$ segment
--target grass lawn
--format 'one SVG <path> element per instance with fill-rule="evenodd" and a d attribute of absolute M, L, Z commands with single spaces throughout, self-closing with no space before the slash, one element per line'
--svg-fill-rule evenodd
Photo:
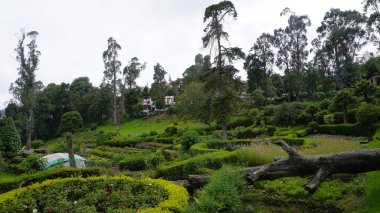
<path fill-rule="evenodd" d="M 12 179 L 20 175 L 8 172 L 0 172 L 0 180 L 7 180 Z"/>
<path fill-rule="evenodd" d="M 128 134 L 135 135 L 144 133 L 148 133 L 151 131 L 156 131 L 159 133 L 163 133 L 166 127 L 170 126 L 174 126 L 175 121 L 177 123 L 176 127 L 179 129 L 183 129 L 188 128 L 190 129 L 205 126 L 204 124 L 191 120 L 187 121 L 187 122 L 173 118 L 168 118 L 170 119 L 150 120 L 137 119 L 130 121 L 126 122 L 120 125 L 119 134 L 122 136 L 127 136 Z M 99 130 L 103 130 L 105 132 L 112 132 L 116 130 L 115 126 L 111 124 L 106 124 L 108 125 L 98 127 Z"/>
<path fill-rule="evenodd" d="M 380 202 L 379 204 L 380 198 L 380 171 L 373 171 L 375 172 L 370 172 L 366 173 L 366 185 L 365 198 L 365 202 L 366 212 L 380 212 Z M 380 148 L 380 140 L 379 140 L 375 138 L 380 137 L 380 127 L 376 132 L 374 138 L 376 139 L 370 143 L 368 147 L 369 148 L 371 149 Z"/>

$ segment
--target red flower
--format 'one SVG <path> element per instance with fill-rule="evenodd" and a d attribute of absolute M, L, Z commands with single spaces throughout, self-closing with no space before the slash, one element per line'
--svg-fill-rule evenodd
<path fill-rule="evenodd" d="M 123 203 L 126 201 L 123 199 L 119 200 Z"/>
<path fill-rule="evenodd" d="M 47 209 L 48 213 L 52 213 L 52 209 L 50 207 Z"/>

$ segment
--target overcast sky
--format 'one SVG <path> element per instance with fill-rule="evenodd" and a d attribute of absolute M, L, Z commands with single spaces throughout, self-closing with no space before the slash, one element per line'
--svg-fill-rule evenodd
<path fill-rule="evenodd" d="M 220 2 L 213 0 L 43 0 L 1 0 L 0 9 L 0 109 L 5 107 L 5 103 L 12 97 L 8 90 L 11 83 L 15 81 L 18 76 L 16 56 L 14 50 L 20 37 L 20 30 L 30 31 L 34 30 L 38 31 L 37 45 L 41 53 L 39 68 L 36 72 L 37 79 L 42 81 L 46 85 L 50 83 L 72 82 L 76 77 L 87 76 L 94 85 L 98 86 L 102 81 L 104 66 L 102 59 L 102 53 L 107 47 L 107 39 L 112 35 L 122 47 L 119 58 L 124 66 L 134 56 L 147 63 L 147 67 L 137 81 L 138 85 L 143 86 L 152 82 L 153 67 L 158 61 L 173 79 L 180 77 L 186 68 L 193 64 L 194 56 L 199 53 L 208 54 L 202 47 L 201 38 L 203 34 L 203 15 L 205 7 Z M 330 8 L 353 9 L 362 11 L 361 0 L 235 0 L 234 2 L 238 15 L 238 19 L 227 23 L 225 31 L 229 32 L 231 45 L 241 47 L 247 53 L 258 36 L 264 32 L 272 33 L 275 28 L 284 27 L 286 23 L 286 17 L 279 17 L 280 12 L 287 6 L 299 15 L 308 14 L 313 25 L 309 28 L 309 42 L 316 36 L 315 31 L 322 20 L 324 15 Z M 247 77 L 241 66 L 241 62 L 237 65 L 243 80 Z"/>

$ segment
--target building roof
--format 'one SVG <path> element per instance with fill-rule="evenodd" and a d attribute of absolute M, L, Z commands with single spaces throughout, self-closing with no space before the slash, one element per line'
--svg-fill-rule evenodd
<path fill-rule="evenodd" d="M 63 162 L 67 162 L 69 161 L 69 157 L 68 153 L 53 153 L 55 154 L 50 154 L 43 157 L 43 158 L 47 160 L 47 163 L 45 164 L 45 168 L 47 168 L 60 163 Z M 74 154 L 74 157 L 76 161 L 86 161 L 86 159 L 80 156 Z"/>

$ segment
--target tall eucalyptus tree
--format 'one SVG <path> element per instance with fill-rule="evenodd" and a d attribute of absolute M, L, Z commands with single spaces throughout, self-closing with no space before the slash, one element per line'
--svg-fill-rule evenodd
<path fill-rule="evenodd" d="M 214 61 L 213 65 L 207 74 L 207 79 L 205 89 L 210 93 L 203 111 L 203 114 L 207 114 L 207 116 L 203 116 L 207 121 L 210 117 L 216 119 L 221 126 L 224 139 L 227 139 L 227 122 L 230 115 L 231 115 L 238 100 L 237 90 L 240 82 L 236 77 L 237 69 L 233 67 L 232 62 L 238 59 L 243 59 L 245 56 L 241 49 L 237 47 L 227 47 L 223 45 L 228 40 L 229 34 L 223 30 L 223 23 L 227 17 L 237 18 L 237 12 L 232 2 L 228 1 L 223 1 L 217 4 L 214 4 L 206 8 L 203 21 L 206 25 L 204 30 L 205 34 L 202 39 L 204 48 L 210 48 L 210 53 L 214 52 Z"/>
<path fill-rule="evenodd" d="M 38 33 L 37 31 L 31 31 L 27 33 L 23 32 L 21 37 L 15 50 L 17 55 L 16 58 L 19 64 L 18 72 L 20 77 L 13 83 L 11 85 L 9 90 L 12 92 L 16 100 L 18 100 L 21 106 L 22 110 L 22 123 L 25 128 L 26 146 L 27 150 L 31 148 L 31 142 L 32 134 L 34 130 L 34 117 L 36 102 L 36 91 L 42 88 L 42 82 L 36 81 L 35 72 L 38 68 L 39 62 L 39 58 L 41 54 L 37 47 L 36 40 Z M 25 50 L 26 46 L 28 48 L 28 52 L 26 54 Z M 25 44 L 27 38 L 30 43 Z"/>
<path fill-rule="evenodd" d="M 103 81 L 104 83 L 108 83 L 111 85 L 112 89 L 112 102 L 113 124 L 118 126 L 119 122 L 119 114 L 118 99 L 118 94 L 120 93 L 120 89 L 121 79 L 117 76 L 121 74 L 120 66 L 121 68 L 121 62 L 117 60 L 118 56 L 118 51 L 121 50 L 121 47 L 116 41 L 113 37 L 110 37 L 107 42 L 108 46 L 107 45 L 107 50 L 103 52 L 103 58 L 105 69 L 103 73 L 104 73 Z"/>

